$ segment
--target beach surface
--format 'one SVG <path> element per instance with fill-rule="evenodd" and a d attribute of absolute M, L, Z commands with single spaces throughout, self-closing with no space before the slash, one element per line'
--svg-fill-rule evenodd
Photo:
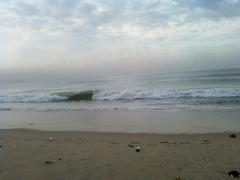
<path fill-rule="evenodd" d="M 45 111 L 41 112 L 35 111 L 13 111 L 0 111 L 0 129 L 27 129 L 51 131 L 75 131 L 108 132 L 138 133 L 173 134 L 179 133 L 190 134 L 209 133 L 236 132 L 240 132 L 240 112 L 180 112 L 136 111 Z"/>
<path fill-rule="evenodd" d="M 166 180 L 177 179 L 192 179 L 196 180 L 209 179 L 215 180 L 228 179 L 233 179 L 228 176 L 228 171 L 233 170 L 240 170 L 239 152 L 240 146 L 240 134 L 236 133 L 237 137 L 233 138 L 229 137 L 230 133 L 194 134 L 173 134 L 109 133 L 70 131 L 42 131 L 19 129 L 5 130 L 0 130 L 0 179 L 5 180 L 16 180 L 14 179 L 35 180 L 49 179 L 52 180 L 63 180 L 67 179 L 76 180 L 82 179 L 87 180 L 97 179 L 98 180 L 129 180 L 127 179 L 136 180 L 152 180 L 161 179 Z M 139 153 L 135 149 L 138 145 L 141 149 Z"/>

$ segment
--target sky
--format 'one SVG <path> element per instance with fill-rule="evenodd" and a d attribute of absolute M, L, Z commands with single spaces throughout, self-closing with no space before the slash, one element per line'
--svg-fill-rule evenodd
<path fill-rule="evenodd" d="M 119 73 L 149 71 L 161 71 L 207 69 L 240 67 L 240 0 L 0 0 L 0 72 L 40 72 L 57 72 L 61 73 L 72 72 L 92 73 L 99 72 Z"/>

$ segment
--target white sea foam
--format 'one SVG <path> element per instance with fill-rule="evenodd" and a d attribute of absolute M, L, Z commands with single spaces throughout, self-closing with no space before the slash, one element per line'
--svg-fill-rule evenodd
<path fill-rule="evenodd" d="M 9 96 L 0 96 L 0 103 L 36 103 L 53 102 L 62 101 L 67 99 L 67 97 L 60 96 L 56 95 L 52 95 L 46 94 L 48 95 L 25 95 Z"/>
<path fill-rule="evenodd" d="M 240 97 L 240 88 L 215 88 L 213 89 L 173 89 L 151 90 L 144 90 L 126 91 L 128 90 L 122 91 L 111 91 L 107 90 L 103 91 L 95 91 L 92 100 L 98 101 L 105 100 L 147 100 L 174 98 L 221 98 Z M 40 95 L 0 95 L 0 103 L 44 103 L 49 102 L 68 101 L 68 97 L 63 95 L 49 94 L 42 94 Z"/>
<path fill-rule="evenodd" d="M 142 100 L 149 99 L 155 99 L 176 98 L 221 98 L 226 97 L 224 98 L 233 97 L 240 97 L 240 89 L 238 88 L 216 88 L 214 89 L 180 89 L 156 90 L 136 91 L 103 91 L 96 93 L 93 97 L 94 100 L 129 100 L 144 99 Z"/>

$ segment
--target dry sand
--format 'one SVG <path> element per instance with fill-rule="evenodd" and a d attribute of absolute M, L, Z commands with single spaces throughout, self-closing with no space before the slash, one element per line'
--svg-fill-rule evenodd
<path fill-rule="evenodd" d="M 93 179 L 100 180 L 159 180 L 167 180 L 176 179 L 179 175 L 181 179 L 192 180 L 205 180 L 210 179 L 214 180 L 229 179 L 227 171 L 235 169 L 240 171 L 240 137 L 237 133 L 237 138 L 230 138 L 229 133 L 184 135 L 184 134 L 173 135 L 161 134 L 132 134 L 110 133 L 78 132 L 42 131 L 38 131 L 20 129 L 16 130 L 0 130 L 0 180 L 16 180 L 20 179 L 25 180 L 89 180 Z M 139 146 L 142 148 L 140 152 L 136 152 L 134 148 L 129 146 L 130 143 L 133 147 Z M 50 136 L 55 139 L 50 141 Z"/>

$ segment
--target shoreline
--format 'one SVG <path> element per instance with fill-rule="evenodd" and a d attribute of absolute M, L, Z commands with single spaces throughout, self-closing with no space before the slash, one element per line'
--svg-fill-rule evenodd
<path fill-rule="evenodd" d="M 26 129 L 56 131 L 76 131 L 99 132 L 111 132 L 134 133 L 177 134 L 197 134 L 231 132 L 240 132 L 240 112 L 126 112 L 122 111 L 118 112 L 55 112 L 20 112 L 2 111 L 0 114 L 0 129 L 13 129 L 17 128 Z"/>
<path fill-rule="evenodd" d="M 159 179 L 174 180 L 178 177 L 185 179 L 231 179 L 227 173 L 231 170 L 240 170 L 239 156 L 240 140 L 239 142 L 240 132 L 236 134 L 236 138 L 229 137 L 230 133 L 192 134 L 139 134 L 99 132 L 61 131 L 47 131 L 20 129 L 5 130 L 0 130 L 0 179 L 6 180 L 22 178 L 28 180 L 34 179 L 38 180 L 45 179 L 86 179 L 93 180 L 98 179 L 103 180 L 107 179 L 120 180 L 137 179 L 150 180 Z M 135 149 L 137 146 L 141 147 L 141 151 L 136 153 Z"/>
<path fill-rule="evenodd" d="M 32 131 L 35 132 L 43 132 L 62 133 L 71 133 L 90 134 L 96 134 L 117 135 L 130 135 L 136 136 L 141 135 L 152 136 L 156 135 L 157 136 L 193 136 L 212 135 L 225 135 L 236 134 L 240 133 L 240 131 L 228 131 L 218 132 L 214 132 L 190 133 L 164 133 L 158 132 L 160 133 L 150 132 L 123 132 L 115 131 L 117 132 L 111 131 L 93 131 L 75 130 L 48 130 L 29 128 L 8 128 L 4 129 L 0 129 L 0 133 L 3 132 L 14 131 L 19 132 L 23 131 L 22 132 Z"/>

